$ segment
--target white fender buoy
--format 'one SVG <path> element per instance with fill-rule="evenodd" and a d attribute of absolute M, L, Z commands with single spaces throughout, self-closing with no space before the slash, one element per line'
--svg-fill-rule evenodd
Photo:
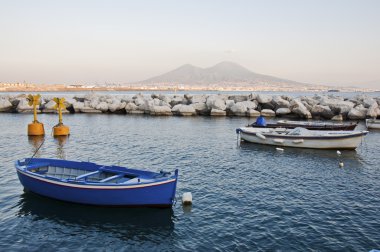
<path fill-rule="evenodd" d="M 339 161 L 339 166 L 341 169 L 344 165 L 343 161 Z"/>
<path fill-rule="evenodd" d="M 182 200 L 182 204 L 185 205 L 191 205 L 192 203 L 192 196 L 191 192 L 185 192 L 184 194 L 183 192 Z"/>
<path fill-rule="evenodd" d="M 291 142 L 298 144 L 298 143 L 302 143 L 305 141 L 302 139 L 296 139 Z"/>
<path fill-rule="evenodd" d="M 273 142 L 278 143 L 284 143 L 284 139 L 273 139 Z"/>
<path fill-rule="evenodd" d="M 260 133 L 256 133 L 256 136 L 261 139 L 265 140 L 267 138 L 265 136 Z"/>
<path fill-rule="evenodd" d="M 276 148 L 277 151 L 282 152 L 285 150 L 282 148 Z"/>
<path fill-rule="evenodd" d="M 341 154 L 341 153 L 338 149 L 337 152 L 336 152 L 339 157 Z"/>

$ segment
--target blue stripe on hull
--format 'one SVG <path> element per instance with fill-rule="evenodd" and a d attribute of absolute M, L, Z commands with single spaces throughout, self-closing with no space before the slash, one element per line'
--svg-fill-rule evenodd
<path fill-rule="evenodd" d="M 19 172 L 17 172 L 20 181 L 24 187 L 26 189 L 41 195 L 60 200 L 84 204 L 114 206 L 166 206 L 170 207 L 173 203 L 176 186 L 176 180 L 172 182 L 151 186 L 137 188 L 121 189 L 114 189 L 110 190 L 104 189 L 97 189 L 79 188 L 67 186 L 63 186 L 37 179 Z"/>

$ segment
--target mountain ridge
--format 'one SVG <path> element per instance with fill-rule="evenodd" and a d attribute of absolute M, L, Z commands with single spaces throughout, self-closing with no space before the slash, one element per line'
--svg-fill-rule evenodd
<path fill-rule="evenodd" d="M 210 67 L 203 68 L 189 64 L 185 64 L 166 73 L 138 82 L 142 84 L 157 84 L 162 83 L 195 85 L 236 84 L 240 83 L 256 85 L 279 85 L 283 84 L 300 85 L 306 85 L 303 83 L 273 76 L 255 73 L 244 67 L 236 63 L 228 61 L 223 61 Z"/>

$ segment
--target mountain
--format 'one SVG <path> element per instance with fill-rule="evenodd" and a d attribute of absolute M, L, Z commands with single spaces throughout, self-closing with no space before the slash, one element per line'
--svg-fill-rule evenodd
<path fill-rule="evenodd" d="M 208 68 L 202 68 L 187 64 L 164 74 L 139 82 L 142 84 L 157 84 L 161 83 L 172 84 L 208 85 L 217 84 L 244 84 L 267 85 L 304 85 L 304 84 L 293 81 L 266 75 L 255 73 L 240 65 L 232 62 L 222 62 Z"/>

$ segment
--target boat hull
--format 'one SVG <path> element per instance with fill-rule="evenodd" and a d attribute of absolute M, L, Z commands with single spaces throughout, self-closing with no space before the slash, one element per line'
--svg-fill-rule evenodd
<path fill-rule="evenodd" d="M 150 183 L 126 184 L 119 184 L 115 185 L 105 184 L 98 185 L 87 183 L 64 180 L 52 179 L 41 175 L 35 174 L 16 164 L 17 174 L 21 183 L 26 190 L 40 195 L 59 200 L 83 204 L 106 206 L 142 206 L 165 207 L 171 207 L 174 201 L 177 181 L 177 173 L 173 176 L 166 179 L 157 180 Z"/>
<path fill-rule="evenodd" d="M 321 137 L 299 136 L 284 136 L 265 134 L 266 133 L 256 135 L 255 133 L 241 131 L 240 134 L 241 140 L 253 143 L 269 145 L 300 148 L 325 149 L 356 149 L 361 142 L 363 137 L 366 133 L 351 136 L 329 137 Z"/>
<path fill-rule="evenodd" d="M 366 121 L 366 125 L 368 129 L 380 129 L 380 120 L 376 120 L 368 119 Z"/>

